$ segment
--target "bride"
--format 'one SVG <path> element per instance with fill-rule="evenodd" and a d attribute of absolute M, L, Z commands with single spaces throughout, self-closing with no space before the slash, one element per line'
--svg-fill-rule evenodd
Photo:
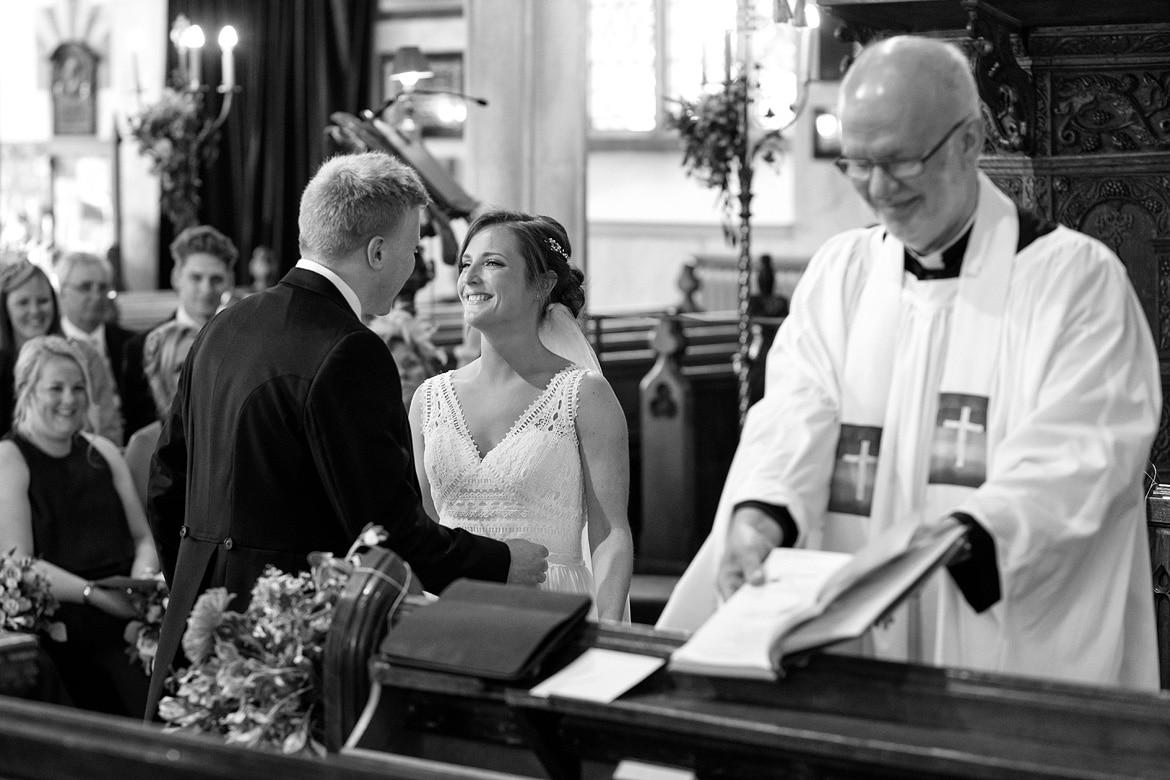
<path fill-rule="evenodd" d="M 570 245 L 564 228 L 553 218 L 494 210 L 475 219 L 462 243 L 458 287 L 466 324 L 481 334 L 481 355 L 467 365 L 427 380 L 416 393 L 409 411 L 416 462 L 425 508 L 442 523 L 499 539 L 520 537 L 544 544 L 549 550 L 546 589 L 591 594 L 597 618 L 628 621 L 628 599 L 633 553 L 627 514 L 629 475 L 626 418 L 574 318 L 583 305 L 582 272 L 570 265 Z"/>

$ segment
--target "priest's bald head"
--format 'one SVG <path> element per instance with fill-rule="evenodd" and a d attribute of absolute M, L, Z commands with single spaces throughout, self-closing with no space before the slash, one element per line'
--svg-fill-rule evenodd
<path fill-rule="evenodd" d="M 910 248 L 922 254 L 938 250 L 962 230 L 977 204 L 978 184 L 977 161 L 984 142 L 977 90 L 966 59 L 955 47 L 927 38 L 901 36 L 881 41 L 865 49 L 854 62 L 841 85 L 839 110 L 843 156 L 837 164 L 890 232 Z"/>

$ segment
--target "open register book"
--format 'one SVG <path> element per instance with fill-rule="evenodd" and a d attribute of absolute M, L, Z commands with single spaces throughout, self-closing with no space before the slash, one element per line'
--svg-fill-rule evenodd
<path fill-rule="evenodd" d="M 895 529 L 878 537 L 856 554 L 785 548 L 774 549 L 765 563 L 766 581 L 761 585 L 743 585 L 670 657 L 670 670 L 705 675 L 767 679 L 778 679 L 781 660 L 793 654 L 860 637 L 962 547 L 965 527 L 947 524 L 928 536 L 913 538 L 914 528 Z"/>

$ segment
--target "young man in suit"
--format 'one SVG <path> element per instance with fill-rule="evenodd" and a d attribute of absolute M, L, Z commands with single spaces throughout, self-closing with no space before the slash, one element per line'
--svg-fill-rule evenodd
<path fill-rule="evenodd" d="M 545 579 L 547 548 L 524 540 L 497 541 L 441 526 L 427 517 L 421 503 L 398 373 L 389 349 L 362 321 L 363 314 L 385 315 L 413 268 L 421 210 L 428 198 L 418 175 L 386 154 L 368 153 L 338 156 L 325 163 L 304 190 L 299 218 L 301 259 L 279 284 L 229 307 L 203 329 L 184 366 L 176 400 L 164 424 L 149 488 L 148 513 L 171 594 L 157 654 L 148 715 L 152 715 L 196 595 L 209 587 L 226 586 L 238 608 L 247 603 L 252 585 L 268 563 L 288 572 L 307 570 L 306 554 L 319 550 L 343 555 L 367 523 L 382 525 L 390 535 L 385 545 L 407 561 L 429 591 L 438 592 L 458 576 L 535 585 Z"/>
<path fill-rule="evenodd" d="M 239 253 L 231 240 L 211 226 L 202 225 L 184 229 L 169 246 L 174 264 L 170 281 L 178 295 L 179 305 L 175 313 L 164 322 L 175 320 L 202 328 L 220 308 L 224 293 L 231 289 L 234 268 Z M 143 365 L 143 356 L 146 339 L 151 329 L 137 335 L 128 342 L 122 363 L 118 366 L 122 376 L 121 387 L 126 438 L 157 419 L 157 413 Z"/>

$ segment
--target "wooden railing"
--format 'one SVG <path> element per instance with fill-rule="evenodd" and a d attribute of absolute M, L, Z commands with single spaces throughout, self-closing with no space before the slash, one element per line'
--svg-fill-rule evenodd
<path fill-rule="evenodd" d="M 0 764 L 3 776 L 15 780 L 59 780 L 64 777 L 91 780 L 123 780 L 127 778 L 156 778 L 170 780 L 347 780 L 501 780 L 515 777 L 432 761 L 389 756 L 332 755 L 325 759 L 286 756 L 262 750 L 225 745 L 220 739 L 169 733 L 127 718 L 0 696 Z"/>
<path fill-rule="evenodd" d="M 658 671 L 613 703 L 532 696 L 529 680 L 515 686 L 459 674 L 403 668 L 375 654 L 370 660 L 370 677 L 379 687 L 379 698 L 370 704 L 349 742 L 369 756 L 379 752 L 468 762 L 480 767 L 557 778 L 581 778 L 586 761 L 604 767 L 629 759 L 687 770 L 700 778 L 753 777 L 1083 777 L 1122 778 L 1163 776 L 1170 762 L 1170 698 L 1165 694 L 1138 693 L 969 671 L 894 663 L 820 653 L 791 663 L 780 681 L 720 679 Z M 682 640 L 680 635 L 637 626 L 592 625 L 558 656 L 562 665 L 590 647 L 666 659 Z"/>

